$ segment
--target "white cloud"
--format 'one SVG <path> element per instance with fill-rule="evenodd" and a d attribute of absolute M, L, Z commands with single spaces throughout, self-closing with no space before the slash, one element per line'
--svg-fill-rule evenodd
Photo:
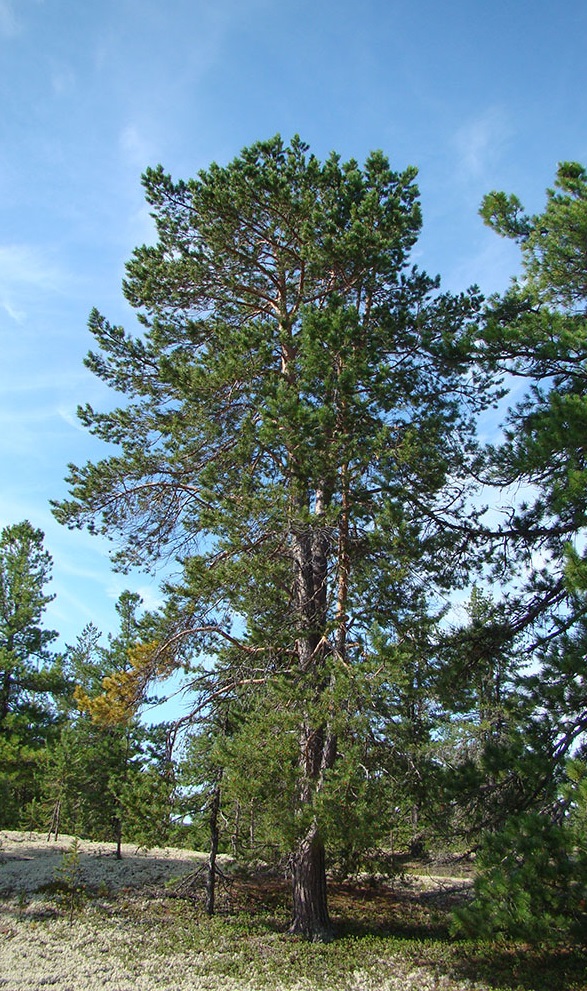
<path fill-rule="evenodd" d="M 518 272 L 520 267 L 520 254 L 518 246 L 512 242 L 498 237 L 492 232 L 483 230 L 479 221 L 480 232 L 475 243 L 448 266 L 443 274 L 442 287 L 457 292 L 464 286 L 479 285 L 485 295 L 506 290 L 512 276 Z"/>
<path fill-rule="evenodd" d="M 15 285 L 35 286 L 45 290 L 58 291 L 63 287 L 66 275 L 37 248 L 27 245 L 15 245 L 0 245 L 0 287 Z"/>
<path fill-rule="evenodd" d="M 137 574 L 130 575 L 122 575 L 111 571 L 105 591 L 108 600 L 117 602 L 123 592 L 130 589 L 138 594 L 142 600 L 142 610 L 155 611 L 161 608 L 165 602 L 160 589 L 160 576 L 149 583 L 139 579 Z"/>
<path fill-rule="evenodd" d="M 156 243 L 157 239 L 157 235 L 155 223 L 151 214 L 151 208 L 147 203 L 141 204 L 140 208 L 136 210 L 130 215 L 128 228 L 130 241 L 134 244 L 149 244 Z"/>
<path fill-rule="evenodd" d="M 459 159 L 460 170 L 468 176 L 477 179 L 491 171 L 494 163 L 499 158 L 505 142 L 509 138 L 510 128 L 505 115 L 499 108 L 489 108 L 479 116 L 463 125 L 458 131 L 455 137 L 455 144 Z"/>
<path fill-rule="evenodd" d="M 26 314 L 23 310 L 16 308 L 8 298 L 3 297 L 0 304 L 11 319 L 18 324 L 22 324 L 26 318 Z"/>
<path fill-rule="evenodd" d="M 36 407 L 32 405 L 32 398 L 37 397 L 38 401 L 37 406 L 44 407 L 39 415 L 45 418 L 56 415 L 69 424 L 73 424 L 73 412 L 76 407 L 77 398 L 82 392 L 87 395 L 88 387 L 96 381 L 85 368 L 56 367 L 42 364 L 44 358 L 36 365 L 32 364 L 30 353 L 34 345 L 34 328 L 30 335 L 15 341 L 16 346 L 22 344 L 22 348 L 13 347 L 10 355 L 11 359 L 10 366 L 3 366 L 0 375 L 3 398 L 10 397 L 7 416 L 14 415 L 13 400 L 21 394 L 26 405 L 21 415 L 25 419 L 30 415 L 36 415 Z M 62 402 L 60 396 L 66 389 L 74 397 L 69 404 Z M 0 429 L 2 425 L 3 406 L 0 402 Z M 54 397 L 57 393 L 59 398 L 56 404 Z"/>
<path fill-rule="evenodd" d="M 25 322 L 27 315 L 26 303 L 30 302 L 36 292 L 62 293 L 70 282 L 65 272 L 54 263 L 39 249 L 25 244 L 12 245 L 0 245 L 0 306 L 14 322 L 21 324 Z"/>
<path fill-rule="evenodd" d="M 69 426 L 87 435 L 87 429 L 81 424 L 76 411 L 77 407 L 59 405 L 57 412 L 60 418 Z M 70 381 L 66 384 L 70 385 Z"/>
<path fill-rule="evenodd" d="M 69 93 L 75 88 L 76 77 L 74 71 L 68 66 L 62 65 L 54 68 L 51 77 L 51 83 L 54 93 L 59 96 Z"/>

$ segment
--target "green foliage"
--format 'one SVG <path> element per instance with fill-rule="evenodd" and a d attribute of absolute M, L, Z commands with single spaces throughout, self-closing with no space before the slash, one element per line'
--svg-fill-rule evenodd
<path fill-rule="evenodd" d="M 475 882 L 475 898 L 471 905 L 456 912 L 455 927 L 457 931 L 483 938 L 499 934 L 534 942 L 571 939 L 585 942 L 587 938 L 587 861 L 585 835 L 566 823 L 556 822 L 546 815 L 538 813 L 525 813 L 511 819 L 501 831 L 487 836 L 479 852 L 476 865 L 479 872 Z"/>
<path fill-rule="evenodd" d="M 60 866 L 54 871 L 55 890 L 54 899 L 58 907 L 66 913 L 71 927 L 76 913 L 81 912 L 87 899 L 87 889 L 83 870 L 81 864 L 81 852 L 78 838 L 74 838 L 68 851 L 63 855 Z"/>
<path fill-rule="evenodd" d="M 164 846 L 174 842 L 174 818 L 181 818 L 181 811 L 179 807 L 175 767 L 167 753 L 166 738 L 167 724 L 149 727 L 134 726 L 133 731 L 134 756 L 125 778 L 115 790 L 125 838 L 129 842 L 134 842 L 144 847 Z"/>
<path fill-rule="evenodd" d="M 70 498 L 53 508 L 62 523 L 120 537 L 117 566 L 152 566 L 172 552 L 182 560 L 183 576 L 169 592 L 165 649 L 178 666 L 206 653 L 208 672 L 196 671 L 194 715 L 221 715 L 227 702 L 235 706 L 240 725 L 226 733 L 216 719 L 214 749 L 227 802 L 255 804 L 268 839 L 279 846 L 288 839 L 295 863 L 300 850 L 313 850 L 322 865 L 322 835 L 340 834 L 337 800 L 370 802 L 375 775 L 366 790 L 343 756 L 364 752 L 368 729 L 355 727 L 355 710 L 344 702 L 344 688 L 368 705 L 379 631 L 402 652 L 426 610 L 422 587 L 431 595 L 464 583 L 475 554 L 462 514 L 477 518 L 467 508 L 474 449 L 474 417 L 493 400 L 493 378 L 474 357 L 474 342 L 481 301 L 476 290 L 456 296 L 440 293 L 438 282 L 409 263 L 421 222 L 414 168 L 394 173 L 382 152 L 371 153 L 362 167 L 333 154 L 321 164 L 297 136 L 286 146 L 279 136 L 249 147 L 225 167 L 214 164 L 189 181 L 175 181 L 160 168 L 147 170 L 143 180 L 157 228 L 157 243 L 134 250 L 123 291 L 137 312 L 142 332 L 131 334 L 92 311 L 89 327 L 97 344 L 85 363 L 126 400 L 122 407 L 103 414 L 85 406 L 79 418 L 94 434 L 118 445 L 118 453 L 102 462 L 69 469 Z M 244 769 L 255 770 L 259 795 L 236 794 L 246 787 Z"/>
<path fill-rule="evenodd" d="M 499 233 L 520 241 L 524 274 L 502 299 L 494 299 L 487 312 L 484 347 L 508 375 L 526 379 L 529 387 L 526 397 L 510 411 L 505 443 L 497 453 L 495 473 L 502 480 L 535 483 L 540 496 L 519 515 L 520 536 L 546 538 L 547 549 L 560 560 L 565 541 L 573 539 L 585 524 L 585 469 L 582 440 L 586 422 L 587 362 L 587 258 L 585 247 L 587 232 L 587 172 L 577 163 L 563 163 L 559 166 L 554 190 L 548 190 L 544 213 L 514 221 L 504 203 L 518 201 L 493 192 L 485 199 L 481 214 Z"/>
<path fill-rule="evenodd" d="M 47 745 L 58 735 L 60 719 L 58 698 L 68 690 L 60 663 L 48 649 L 58 633 L 43 628 L 42 621 L 44 610 L 52 599 L 45 588 L 51 577 L 52 560 L 43 546 L 44 534 L 27 521 L 2 528 L 0 535 L 0 824 L 6 827 L 18 826 L 25 805 L 37 795 L 37 770 Z"/>
<path fill-rule="evenodd" d="M 554 189 L 547 190 L 547 204 L 543 213 L 536 216 L 528 216 L 522 213 L 523 208 L 517 197 L 494 192 L 485 198 L 481 212 L 484 219 L 502 235 L 515 238 L 521 242 L 529 289 L 547 303 L 557 305 L 568 311 L 584 312 L 587 289 L 587 171 L 579 163 L 563 162 L 558 167 Z"/>
<path fill-rule="evenodd" d="M 88 712 L 78 710 L 71 693 L 68 700 L 67 720 L 58 737 L 44 754 L 39 769 L 40 799 L 35 809 L 28 808 L 29 817 L 34 813 L 38 827 L 83 836 L 89 839 L 120 842 L 123 837 L 146 846 L 166 843 L 169 836 L 175 787 L 173 767 L 166 754 L 166 726 L 146 727 L 132 713 L 121 724 L 96 722 Z M 103 681 L 129 666 L 129 654 L 150 622 L 152 617 L 139 617 L 140 597 L 133 593 L 123 592 L 117 604 L 120 626 L 117 636 L 110 636 L 108 646 L 101 645 L 99 631 L 91 624 L 85 628 L 74 646 L 68 648 L 63 663 L 77 696 L 91 700 L 103 693 Z"/>
<path fill-rule="evenodd" d="M 511 750 L 519 781 L 531 781 L 525 807 L 546 808 L 559 781 L 565 761 L 581 741 L 585 731 L 584 700 L 585 604 L 585 537 L 587 522 L 587 469 L 584 440 L 587 416 L 587 173 L 581 164 L 564 162 L 558 167 L 554 188 L 547 190 L 545 208 L 540 214 L 526 215 L 517 197 L 495 192 L 486 196 L 481 213 L 497 232 L 520 243 L 523 271 L 504 296 L 490 301 L 485 313 L 482 347 L 521 398 L 508 411 L 502 443 L 488 449 L 480 470 L 487 482 L 515 497 L 497 539 L 502 542 L 498 579 L 510 578 L 510 590 L 502 608 L 503 631 L 518 657 L 532 663 L 530 669 L 515 681 L 521 704 L 518 714 L 524 741 Z M 528 755 L 533 769 L 529 779 L 524 771 Z"/>
<path fill-rule="evenodd" d="M 511 817 L 503 828 L 484 837 L 476 861 L 475 897 L 470 905 L 457 911 L 455 917 L 455 931 L 476 937 L 489 938 L 496 934 L 534 942 L 587 941 L 587 766 L 581 758 L 574 758 L 567 762 L 564 778 L 559 787 L 559 799 L 548 812 L 526 812 Z"/>

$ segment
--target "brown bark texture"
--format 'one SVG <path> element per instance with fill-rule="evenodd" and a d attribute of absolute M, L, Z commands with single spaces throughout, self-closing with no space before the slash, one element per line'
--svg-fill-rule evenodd
<path fill-rule="evenodd" d="M 293 918 L 290 930 L 292 934 L 300 935 L 309 940 L 326 942 L 333 938 L 333 927 L 328 913 L 325 855 L 325 849 L 316 824 L 312 824 L 306 835 L 301 839 L 293 856 L 292 873 Z"/>

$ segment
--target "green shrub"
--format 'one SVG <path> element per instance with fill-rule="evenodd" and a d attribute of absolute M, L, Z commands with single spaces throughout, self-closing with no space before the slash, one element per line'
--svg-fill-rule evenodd
<path fill-rule="evenodd" d="M 486 938 L 499 934 L 534 942 L 568 939 L 587 940 L 587 853 L 582 834 L 570 821 L 556 822 L 546 815 L 538 813 L 525 813 L 511 818 L 501 831 L 485 837 L 478 855 L 474 901 L 468 906 L 454 912 L 454 929 L 458 934 Z"/>

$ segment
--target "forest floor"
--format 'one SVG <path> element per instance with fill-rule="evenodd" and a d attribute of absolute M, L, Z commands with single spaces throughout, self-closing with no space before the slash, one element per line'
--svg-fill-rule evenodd
<path fill-rule="evenodd" d="M 338 937 L 330 944 L 310 944 L 288 934 L 288 891 L 285 879 L 261 873 L 237 874 L 227 860 L 220 859 L 217 915 L 210 920 L 202 909 L 204 855 L 180 849 L 141 849 L 125 844 L 119 861 L 111 844 L 81 841 L 73 857 L 71 836 L 49 841 L 38 833 L 0 832 L 0 991 L 204 991 L 442 991 L 587 991 L 587 965 L 574 950 L 536 948 L 510 943 L 477 943 L 449 938 L 450 909 L 465 898 L 472 879 L 459 871 L 416 865 L 386 883 L 378 879 L 330 883 L 330 906 Z"/>

